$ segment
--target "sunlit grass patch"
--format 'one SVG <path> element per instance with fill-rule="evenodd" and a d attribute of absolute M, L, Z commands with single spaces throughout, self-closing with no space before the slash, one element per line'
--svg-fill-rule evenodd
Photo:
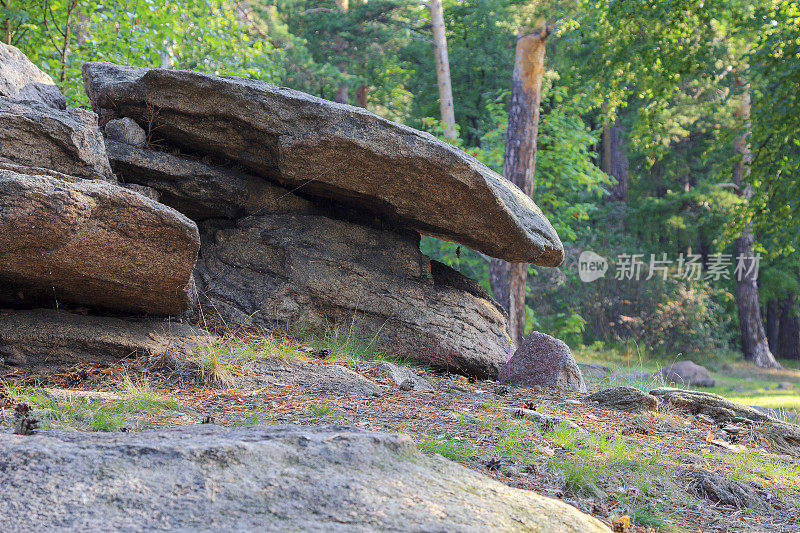
<path fill-rule="evenodd" d="M 298 343 L 288 336 L 279 336 L 267 333 L 261 334 L 250 334 L 240 333 L 236 335 L 225 335 L 221 337 L 210 337 L 202 343 L 197 354 L 188 361 L 199 369 L 203 381 L 218 385 L 229 386 L 233 383 L 235 376 L 243 373 L 248 366 L 259 361 L 270 359 L 289 360 L 295 359 L 303 355 Z"/>
<path fill-rule="evenodd" d="M 420 448 L 424 453 L 431 454 L 438 454 L 454 461 L 465 461 L 471 457 L 475 452 L 475 446 L 470 442 L 444 438 L 426 438 L 418 444 Z"/>
<path fill-rule="evenodd" d="M 749 450 L 743 453 L 719 452 L 710 453 L 706 455 L 722 461 L 730 467 L 726 475 L 733 479 L 760 482 L 766 479 L 790 489 L 800 490 L 800 465 L 795 461 L 781 459 L 764 455 L 755 450 Z"/>
<path fill-rule="evenodd" d="M 547 465 L 549 470 L 558 473 L 563 477 L 565 488 L 573 493 L 594 496 L 601 496 L 605 495 L 605 491 L 601 487 L 602 481 L 608 477 L 608 471 L 595 464 L 573 459 L 563 458 L 555 458 L 548 461 Z"/>
<path fill-rule="evenodd" d="M 145 380 L 133 381 L 130 377 L 126 375 L 122 379 L 118 385 L 119 394 L 121 398 L 119 402 L 122 408 L 131 413 L 145 413 L 160 410 L 182 410 L 181 404 L 175 400 L 152 389 L 149 381 Z"/>

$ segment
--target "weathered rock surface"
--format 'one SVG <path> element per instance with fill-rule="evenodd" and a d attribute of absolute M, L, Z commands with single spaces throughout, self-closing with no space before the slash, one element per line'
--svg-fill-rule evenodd
<path fill-rule="evenodd" d="M 111 434 L 58 431 L 43 431 L 32 437 L 14 435 L 8 430 L 0 431 L 0 483 L 5 489 L 0 505 L 5 531 L 105 530 L 142 531 L 322 531 L 345 532 L 368 531 L 519 531 L 549 533 L 589 533 L 609 531 L 602 523 L 564 503 L 524 490 L 511 488 L 440 457 L 422 456 L 409 437 L 355 430 L 344 426 L 225 428 L 205 424 L 169 430 Z"/>
<path fill-rule="evenodd" d="M 579 368 L 569 348 L 564 342 L 545 334 L 533 331 L 529 334 L 500 373 L 500 382 L 512 385 L 553 387 L 558 389 L 582 392 L 586 392 L 586 386 Z"/>
<path fill-rule="evenodd" d="M 604 365 L 588 363 L 577 363 L 580 369 L 584 378 L 597 379 L 610 378 L 613 373 L 612 369 Z"/>
<path fill-rule="evenodd" d="M 127 117 L 120 119 L 115 119 L 110 121 L 105 124 L 104 131 L 107 138 L 119 142 L 136 147 L 143 147 L 147 139 L 147 134 L 133 119 Z"/>
<path fill-rule="evenodd" d="M 210 221 L 201 225 L 203 250 L 194 275 L 207 311 L 215 310 L 229 321 L 272 327 L 277 323 L 300 323 L 323 326 L 336 322 L 349 329 L 354 322 L 358 333 L 384 351 L 445 370 L 483 377 L 496 377 L 500 367 L 508 360 L 510 349 L 505 317 L 496 304 L 481 294 L 474 294 L 452 286 L 450 279 L 461 276 L 445 266 L 430 260 L 419 251 L 419 235 L 384 230 L 313 214 L 294 212 L 249 217 L 233 222 Z"/>
<path fill-rule="evenodd" d="M 759 494 L 757 490 L 745 483 L 725 478 L 715 473 L 702 469 L 688 469 L 677 472 L 677 477 L 685 484 L 688 491 L 696 496 L 707 499 L 718 504 L 727 505 L 740 509 L 764 509 L 768 507 L 767 503 Z"/>
<path fill-rule="evenodd" d="M 196 225 L 178 212 L 124 188 L 101 181 L 87 181 L 74 178 L 72 182 L 57 177 L 22 174 L 8 170 L 0 170 L 0 302 L 13 305 L 64 301 L 82 305 L 153 314 L 177 314 L 189 309 L 192 270 L 198 253 L 199 239 Z"/>
<path fill-rule="evenodd" d="M 50 76 L 44 73 L 35 65 L 17 48 L 8 44 L 0 43 L 0 96 L 22 100 L 36 101 L 54 109 L 65 110 L 66 106 L 65 98 Z"/>
<path fill-rule="evenodd" d="M 138 148 L 108 139 L 107 152 L 113 168 L 122 180 L 150 187 L 158 191 L 162 202 L 178 210 L 196 221 L 211 218 L 236 218 L 262 210 L 273 211 L 278 203 L 304 203 L 300 199 L 283 189 L 260 178 L 231 169 L 214 166 L 188 157 Z"/>
<path fill-rule="evenodd" d="M 328 363 L 306 364 L 288 361 L 272 360 L 264 360 L 257 363 L 253 368 L 253 374 L 235 379 L 237 387 L 248 388 L 262 388 L 274 384 L 295 386 L 306 390 L 338 393 L 352 396 L 373 397 L 383 396 L 383 391 L 376 383 L 357 373 L 341 365 Z"/>
<path fill-rule="evenodd" d="M 209 333 L 203 330 L 184 323 L 155 319 L 128 319 L 83 315 L 48 309 L 14 311 L 0 315 L 0 359 L 6 366 L 21 367 L 34 367 L 43 371 L 66 364 L 113 362 L 128 356 L 145 356 L 162 359 L 194 354 Z"/>
<path fill-rule="evenodd" d="M 667 388 L 656 388 L 649 393 L 674 407 L 688 412 L 692 414 L 701 414 L 709 417 L 719 423 L 729 422 L 749 424 L 759 428 L 774 450 L 794 456 L 800 456 L 800 427 L 774 418 L 762 413 L 756 409 L 734 402 L 716 394 L 690 390 Z"/>
<path fill-rule="evenodd" d="M 262 176 L 301 189 L 303 194 L 324 197 L 365 208 L 386 219 L 425 233 L 464 244 L 505 260 L 556 266 L 563 261 L 563 247 L 556 233 L 537 206 L 521 190 L 468 155 L 430 135 L 376 116 L 361 108 L 337 104 L 302 93 L 253 80 L 191 72 L 117 66 L 107 63 L 84 64 L 84 83 L 94 108 L 105 118 L 129 117 L 141 124 L 152 123 L 159 136 L 174 144 L 235 161 Z"/>
<path fill-rule="evenodd" d="M 0 156 L 22 165 L 45 168 L 81 178 L 115 181 L 105 151 L 103 138 L 98 128 L 96 115 L 91 111 L 80 109 L 65 111 L 56 110 L 38 102 L 20 101 L 0 97 Z"/>
<path fill-rule="evenodd" d="M 638 412 L 648 410 L 657 410 L 659 403 L 657 398 L 634 387 L 626 386 L 620 386 L 599 391 L 588 396 L 585 400 L 597 402 L 602 406 L 624 411 L 633 412 Z"/>
<path fill-rule="evenodd" d="M 431 384 L 427 379 L 420 376 L 413 370 L 399 366 L 387 361 L 373 361 L 366 364 L 376 372 L 390 379 L 394 384 L 399 386 L 410 382 L 411 387 L 407 390 L 430 391 L 434 390 Z"/>
<path fill-rule="evenodd" d="M 688 360 L 686 361 L 680 361 L 662 368 L 662 377 L 666 383 L 673 383 L 701 387 L 714 387 L 715 381 L 708 370 L 704 367 Z"/>

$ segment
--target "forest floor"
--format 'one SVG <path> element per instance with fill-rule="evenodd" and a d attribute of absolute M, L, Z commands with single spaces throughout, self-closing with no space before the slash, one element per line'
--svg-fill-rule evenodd
<path fill-rule="evenodd" d="M 750 531 L 797 532 L 800 522 L 800 462 L 795 458 L 774 453 L 755 439 L 736 439 L 709 420 L 668 409 L 636 414 L 611 410 L 583 400 L 583 395 L 536 388 L 506 387 L 492 381 L 469 380 L 462 376 L 437 374 L 409 365 L 433 384 L 433 391 L 405 391 L 374 369 L 367 360 L 378 357 L 362 345 L 332 336 L 301 340 L 239 338 L 209 347 L 206 358 L 199 362 L 200 375 L 162 368 L 147 359 L 131 357 L 111 366 L 83 365 L 45 376 L 20 375 L 1 384 L 0 399 L 8 400 L 0 414 L 2 425 L 13 425 L 13 403 L 30 403 L 43 428 L 69 428 L 88 431 L 128 431 L 202 423 L 235 425 L 340 423 L 370 430 L 409 433 L 426 453 L 438 453 L 511 486 L 527 489 L 565 501 L 617 528 L 629 516 L 633 531 Z M 720 386 L 710 390 L 746 404 L 797 409 L 800 404 L 800 370 L 760 371 L 725 356 L 712 368 Z M 383 393 L 378 397 L 359 397 L 275 381 L 266 386 L 243 385 L 253 373 L 253 361 L 269 358 L 311 368 L 331 364 L 341 365 L 375 382 Z M 769 504 L 765 507 L 740 509 L 715 503 L 689 491 L 685 470 L 701 468 L 753 487 Z M 590 391 L 620 384 L 634 384 L 645 390 L 662 385 L 657 378 L 628 375 L 631 370 L 656 370 L 663 361 L 638 361 L 614 351 L 576 350 L 578 360 L 605 364 L 617 370 L 612 376 L 589 382 Z M 562 424 L 544 426 L 503 409 L 526 407 L 562 420 Z"/>

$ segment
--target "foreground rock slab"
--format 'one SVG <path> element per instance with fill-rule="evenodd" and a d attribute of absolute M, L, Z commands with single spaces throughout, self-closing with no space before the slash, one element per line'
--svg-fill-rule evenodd
<path fill-rule="evenodd" d="M 91 111 L 80 109 L 66 111 L 56 110 L 38 102 L 20 101 L 0 97 L 0 156 L 22 165 L 45 168 L 81 178 L 116 181 L 106 155 L 103 137 L 98 128 L 96 115 Z"/>
<path fill-rule="evenodd" d="M 170 430 L 109 434 L 48 431 L 25 437 L 11 434 L 9 429 L 0 433 L 0 484 L 5 488 L 0 508 L 6 531 L 82 530 L 171 531 L 455 531 L 519 531 L 549 533 L 589 533 L 609 531 L 601 522 L 562 502 L 506 486 L 442 458 L 422 456 L 409 437 L 356 430 L 342 426 L 297 427 L 285 426 L 227 429 L 205 424 Z"/>
<path fill-rule="evenodd" d="M 16 305 L 37 303 L 70 302 L 75 304 L 131 312 L 170 315 L 181 313 L 189 308 L 192 271 L 199 250 L 199 237 L 196 225 L 178 212 L 127 189 L 101 181 L 68 180 L 52 176 L 29 175 L 0 169 L 0 302 Z"/>
<path fill-rule="evenodd" d="M 548 335 L 533 331 L 526 337 L 521 345 L 500 372 L 500 382 L 508 384 L 530 387 L 537 386 L 550 387 L 567 391 L 586 392 L 586 386 L 579 367 L 566 343 Z"/>
<path fill-rule="evenodd" d="M 195 355 L 209 334 L 203 330 L 184 323 L 154 319 L 129 319 L 84 315 L 49 309 L 16 310 L 0 314 L 0 360 L 7 366 L 43 372 L 66 365 L 73 366 L 80 363 L 114 363 L 127 356 L 144 356 L 164 361 Z"/>
<path fill-rule="evenodd" d="M 303 93 L 253 80 L 192 72 L 128 67 L 104 63 L 84 64 L 84 84 L 95 109 L 104 120 L 129 116 L 142 126 L 149 125 L 156 134 L 172 144 L 235 161 L 261 176 L 301 190 L 302 194 L 324 197 L 365 208 L 387 219 L 430 235 L 465 244 L 490 255 L 512 261 L 557 266 L 562 262 L 565 251 L 556 233 L 539 208 L 521 190 L 468 155 L 430 135 L 381 118 L 361 108 L 337 104 Z"/>
<path fill-rule="evenodd" d="M 0 96 L 22 100 L 36 101 L 54 109 L 65 110 L 66 106 L 65 98 L 50 76 L 44 73 L 35 65 L 17 48 L 8 44 L 0 43 Z"/>

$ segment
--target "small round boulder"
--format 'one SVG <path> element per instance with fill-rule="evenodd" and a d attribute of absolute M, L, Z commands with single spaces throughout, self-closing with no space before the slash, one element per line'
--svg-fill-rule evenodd
<path fill-rule="evenodd" d="M 112 120 L 107 123 L 105 127 L 105 134 L 107 138 L 116 141 L 136 147 L 142 147 L 146 144 L 147 136 L 144 130 L 131 118 L 125 117 L 126 118 Z"/>

